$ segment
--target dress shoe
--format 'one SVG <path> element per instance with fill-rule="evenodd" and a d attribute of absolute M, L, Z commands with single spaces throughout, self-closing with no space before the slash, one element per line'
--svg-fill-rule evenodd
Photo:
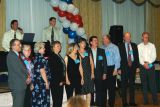
<path fill-rule="evenodd" d="M 158 102 L 153 102 L 153 105 L 158 105 Z"/>

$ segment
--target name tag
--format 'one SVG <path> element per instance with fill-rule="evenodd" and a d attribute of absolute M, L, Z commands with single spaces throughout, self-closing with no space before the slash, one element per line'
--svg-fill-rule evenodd
<path fill-rule="evenodd" d="M 83 53 L 84 56 L 88 56 L 88 53 L 86 52 Z"/>
<path fill-rule="evenodd" d="M 75 61 L 76 64 L 80 63 L 80 61 L 81 60 L 77 59 Z"/>
<path fill-rule="evenodd" d="M 148 64 L 149 68 L 152 68 L 153 66 L 153 64 Z"/>
<path fill-rule="evenodd" d="M 102 56 L 98 56 L 98 60 L 103 60 L 103 57 Z"/>
<path fill-rule="evenodd" d="M 106 51 L 106 56 L 110 56 L 111 55 L 109 51 Z"/>
<path fill-rule="evenodd" d="M 129 52 L 130 55 L 133 55 L 133 51 L 131 49 Z"/>

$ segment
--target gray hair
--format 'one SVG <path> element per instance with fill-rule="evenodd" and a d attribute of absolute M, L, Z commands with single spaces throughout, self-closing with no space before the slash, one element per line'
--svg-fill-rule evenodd
<path fill-rule="evenodd" d="M 41 42 L 36 42 L 38 43 L 35 43 L 34 47 L 34 51 L 35 53 L 39 53 L 39 50 L 44 47 L 45 47 L 45 43 Z"/>

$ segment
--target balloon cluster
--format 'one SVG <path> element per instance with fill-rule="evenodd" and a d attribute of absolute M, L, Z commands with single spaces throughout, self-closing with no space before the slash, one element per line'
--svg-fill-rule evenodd
<path fill-rule="evenodd" d="M 68 34 L 68 37 L 72 40 L 70 41 L 74 41 L 77 38 L 84 37 L 86 36 L 85 31 L 83 27 L 82 17 L 79 14 L 79 9 L 73 5 L 73 4 L 72 0 L 51 0 L 51 6 L 52 6 L 54 11 L 57 12 L 57 13 L 59 17 L 60 18 L 58 18 L 61 23 L 62 21 L 63 31 L 66 34 Z"/>

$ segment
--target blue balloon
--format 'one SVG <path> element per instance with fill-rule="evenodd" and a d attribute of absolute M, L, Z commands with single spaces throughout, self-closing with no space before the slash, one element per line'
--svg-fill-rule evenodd
<path fill-rule="evenodd" d="M 68 37 L 72 39 L 73 39 L 77 36 L 76 31 L 74 31 L 70 30 L 68 34 Z"/>
<path fill-rule="evenodd" d="M 73 4 L 72 0 L 60 0 L 66 2 L 68 4 Z"/>
<path fill-rule="evenodd" d="M 68 34 L 70 30 L 69 26 L 68 28 L 63 28 L 63 32 L 66 34 Z"/>

